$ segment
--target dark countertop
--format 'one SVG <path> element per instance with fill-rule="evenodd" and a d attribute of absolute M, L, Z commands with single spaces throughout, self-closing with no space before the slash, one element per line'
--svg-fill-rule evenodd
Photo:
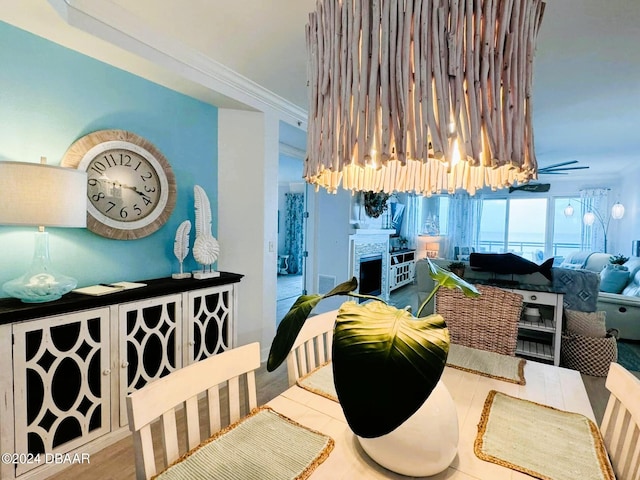
<path fill-rule="evenodd" d="M 398 250 L 388 252 L 391 254 L 400 254 L 404 253 L 415 252 L 415 249 L 400 249 Z"/>
<path fill-rule="evenodd" d="M 183 279 L 164 278 L 145 280 L 140 280 L 140 283 L 146 283 L 145 287 L 130 289 L 99 296 L 86 295 L 72 292 L 65 295 L 59 300 L 41 303 L 24 303 L 15 298 L 0 299 L 0 325 L 5 324 L 55 315 L 133 301 L 204 288 L 240 282 L 243 275 L 221 271 L 220 276 L 208 279 L 197 280 L 193 278 Z"/>
<path fill-rule="evenodd" d="M 466 281 L 470 283 L 493 286 L 504 288 L 516 289 L 528 291 L 533 291 L 555 293 L 564 293 L 562 290 L 555 288 L 550 284 L 549 285 L 533 284 L 525 284 L 514 281 L 515 282 L 507 281 L 502 281 L 494 279 L 465 278 Z"/>

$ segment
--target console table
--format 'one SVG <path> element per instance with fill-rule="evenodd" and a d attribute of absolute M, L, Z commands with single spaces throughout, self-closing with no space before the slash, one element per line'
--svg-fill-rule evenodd
<path fill-rule="evenodd" d="M 142 281 L 147 286 L 98 296 L 70 293 L 57 301 L 38 304 L 25 304 L 16 299 L 0 299 L 0 393 L 2 397 L 0 404 L 0 453 L 15 453 L 15 462 L 1 462 L 0 479 L 41 479 L 70 464 L 54 462 L 54 454 L 91 454 L 128 435 L 125 397 L 129 393 L 181 367 L 234 347 L 237 304 L 236 287 L 243 275 L 222 272 L 219 277 L 201 280 L 164 278 Z"/>
<path fill-rule="evenodd" d="M 560 353 L 562 334 L 563 302 L 563 293 L 555 291 L 550 286 L 540 285 L 529 285 L 521 284 L 510 286 L 489 281 L 471 279 L 473 283 L 492 285 L 522 295 L 524 307 L 534 306 L 539 309 L 541 316 L 540 321 L 529 321 L 522 315 L 518 325 L 518 337 L 516 355 L 551 362 L 558 367 L 560 361 Z"/>

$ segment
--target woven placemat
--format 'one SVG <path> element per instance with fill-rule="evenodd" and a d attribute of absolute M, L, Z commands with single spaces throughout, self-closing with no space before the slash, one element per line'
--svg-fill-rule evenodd
<path fill-rule="evenodd" d="M 334 401 L 339 402 L 335 388 L 332 366 L 331 362 L 327 362 L 313 370 L 306 375 L 298 379 L 296 383 L 300 387 Z"/>
<path fill-rule="evenodd" d="M 318 465 L 327 458 L 334 445 L 333 439 L 299 424 L 267 407 L 259 407 L 243 418 L 220 432 L 187 453 L 161 473 L 153 478 L 159 480 L 237 480 L 256 479 L 267 480 L 306 479 Z"/>
<path fill-rule="evenodd" d="M 480 458 L 541 479 L 550 480 L 615 480 L 599 430 L 591 420 L 582 415 L 564 411 L 526 400 L 520 399 L 492 390 L 486 399 L 474 446 L 474 452 Z"/>
<path fill-rule="evenodd" d="M 520 385 L 525 385 L 524 368 L 526 361 L 525 359 L 503 355 L 493 352 L 486 351 L 455 344 L 450 344 L 449 353 L 447 359 L 447 365 L 458 369 Z"/>

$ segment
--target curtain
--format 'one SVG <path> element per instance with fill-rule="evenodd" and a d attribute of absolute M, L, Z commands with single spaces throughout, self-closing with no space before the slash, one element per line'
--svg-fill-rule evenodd
<path fill-rule="evenodd" d="M 285 254 L 289 255 L 288 262 L 288 272 L 292 274 L 302 274 L 303 251 L 304 241 L 304 230 L 303 226 L 304 218 L 304 194 L 300 193 L 285 193 L 286 203 L 285 232 Z"/>
<path fill-rule="evenodd" d="M 441 245 L 441 255 L 444 254 L 446 258 L 456 260 L 454 252 L 454 248 L 458 246 L 463 247 L 474 247 L 477 241 L 480 223 L 481 199 L 473 197 L 466 193 L 457 193 L 450 196 L 448 218 L 448 230 L 444 245 Z"/>
<path fill-rule="evenodd" d="M 421 227 L 422 209 L 422 197 L 415 194 L 407 194 L 405 199 L 406 205 L 404 211 L 404 217 L 401 228 L 400 235 L 408 240 L 408 248 L 414 249 L 417 248 L 417 238 L 420 232 Z"/>
<path fill-rule="evenodd" d="M 580 191 L 581 199 L 581 219 L 588 212 L 593 212 L 596 218 L 592 225 L 586 225 L 582 222 L 581 250 L 588 250 L 596 252 L 606 252 L 606 234 L 608 219 L 607 208 L 608 210 L 608 189 L 585 189 Z"/>

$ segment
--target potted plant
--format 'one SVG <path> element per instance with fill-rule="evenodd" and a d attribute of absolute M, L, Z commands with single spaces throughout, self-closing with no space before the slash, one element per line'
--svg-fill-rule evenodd
<path fill-rule="evenodd" d="M 378 439 L 394 433 L 424 405 L 438 384 L 446 363 L 449 347 L 449 334 L 443 318 L 437 314 L 417 319 L 408 310 L 392 307 L 377 297 L 356 293 L 357 281 L 353 278 L 324 295 L 301 295 L 280 323 L 270 349 L 267 370 L 272 372 L 286 359 L 300 330 L 315 306 L 324 298 L 340 295 L 373 301 L 361 304 L 351 301 L 344 302 L 338 312 L 333 335 L 332 366 L 336 391 L 350 429 L 356 434 L 367 453 L 372 454 L 363 443 L 363 439 Z M 434 280 L 434 288 L 418 310 L 417 317 L 440 287 L 459 288 L 468 296 L 478 296 L 479 292 L 470 284 L 427 260 L 429 264 L 430 275 Z M 449 423 L 443 418 L 445 430 L 453 431 L 457 443 L 457 417 Z M 433 425 L 429 425 L 435 443 L 445 443 L 432 429 Z M 447 467 L 455 455 L 455 448 L 452 455 L 443 469 Z M 417 456 L 428 457 L 421 451 Z M 393 468 L 374 458 L 388 468 Z M 419 450 L 423 445 L 415 445 Z"/>
<path fill-rule="evenodd" d="M 387 201 L 390 196 L 388 193 L 382 192 L 378 192 L 368 191 L 364 193 L 364 205 L 366 214 L 370 217 L 374 218 L 378 218 L 387 210 L 388 206 Z"/>
<path fill-rule="evenodd" d="M 619 255 L 614 255 L 610 256 L 609 261 L 610 264 L 616 266 L 621 266 L 625 264 L 629 259 L 629 257 L 627 257 L 622 254 L 617 254 Z M 616 268 L 620 268 L 618 267 L 613 267 Z"/>
<path fill-rule="evenodd" d="M 449 271 L 453 273 L 460 278 L 463 278 L 465 270 L 465 264 L 462 262 L 455 261 L 457 262 L 451 262 L 447 267 Z"/>

